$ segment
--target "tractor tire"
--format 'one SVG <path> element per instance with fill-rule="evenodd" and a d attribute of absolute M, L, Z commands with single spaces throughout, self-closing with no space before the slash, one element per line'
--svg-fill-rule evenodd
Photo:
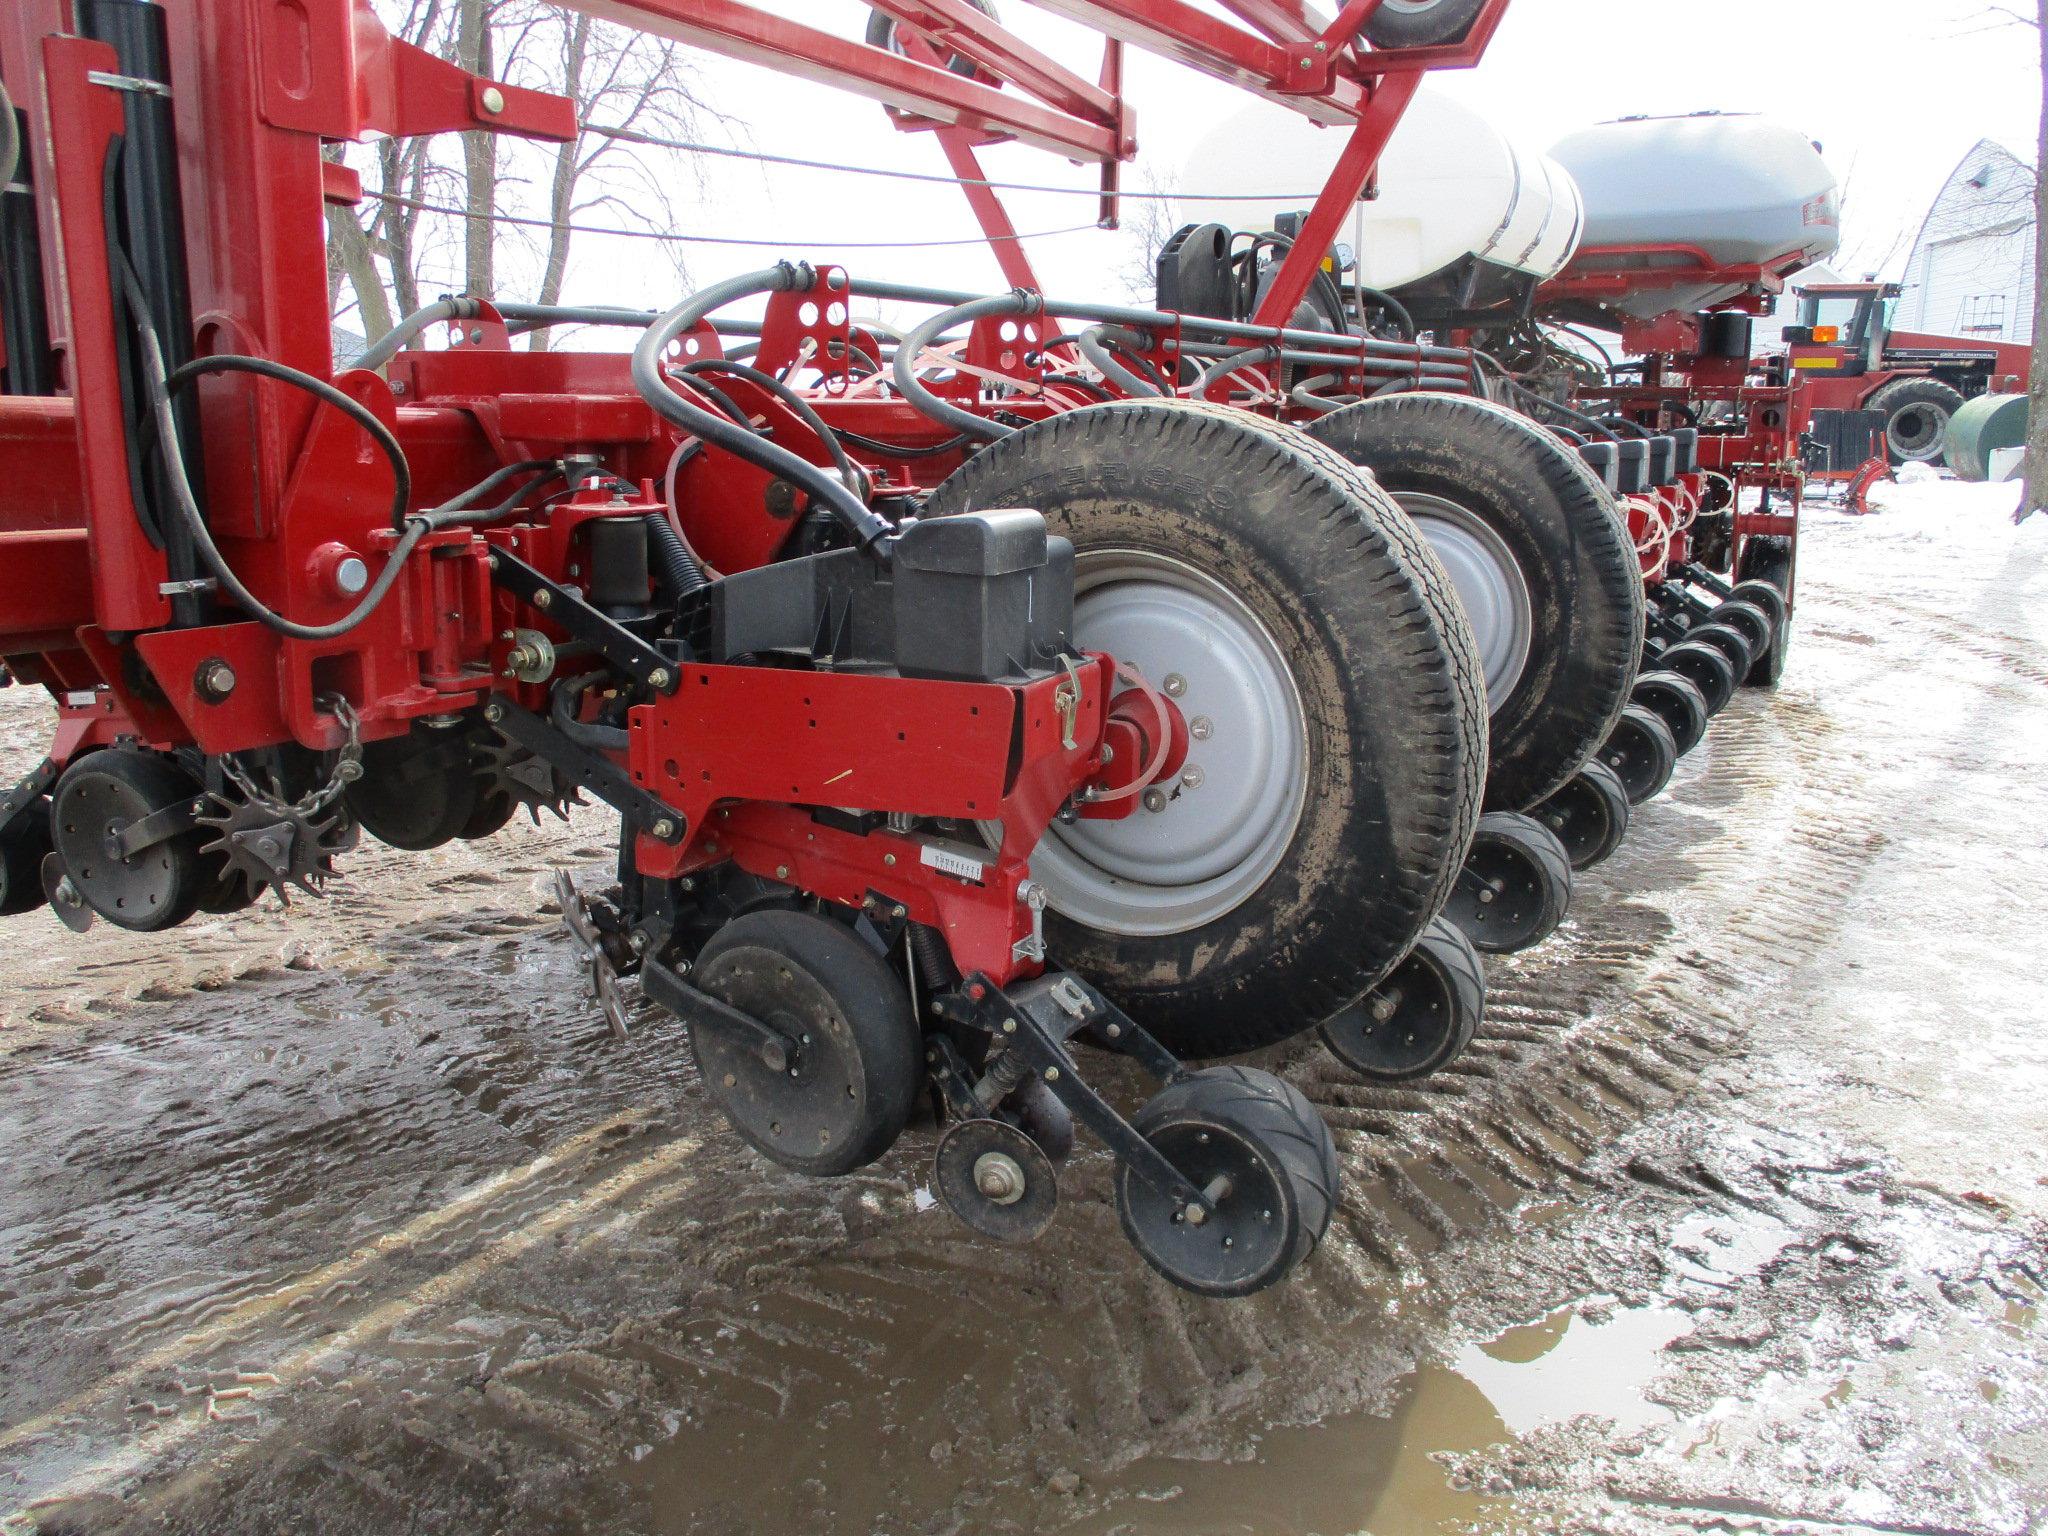
<path fill-rule="evenodd" d="M 1360 402 L 1322 417 L 1305 430 L 1375 476 L 1422 530 L 1452 578 L 1480 648 L 1491 711 L 1487 810 L 1523 811 L 1554 794 L 1605 741 L 1626 705 L 1639 666 L 1645 597 L 1638 558 L 1606 490 L 1580 457 L 1526 418 L 1499 405 L 1457 396 L 1411 393 Z"/>
<path fill-rule="evenodd" d="M 1893 380 L 1870 394 L 1863 408 L 1884 415 L 1887 454 L 1890 464 L 1937 462 L 1946 454 L 1948 421 L 1965 402 L 1960 392 L 1933 376 Z"/>
<path fill-rule="evenodd" d="M 1752 599 L 1756 586 L 1765 585 L 1777 594 L 1783 611 L 1775 624 L 1771 645 L 1753 662 L 1744 680 L 1750 686 L 1775 688 L 1783 676 L 1795 618 L 1796 582 L 1796 544 L 1790 537 L 1758 535 L 1746 541 L 1741 557 L 1740 580 L 1731 595 Z"/>
<path fill-rule="evenodd" d="M 1484 0 L 1385 0 L 1364 28 L 1366 39 L 1377 49 L 1416 48 L 1461 42 L 1484 6 Z"/>
<path fill-rule="evenodd" d="M 1364 993 L 1407 953 L 1448 894 L 1473 837 L 1485 774 L 1485 710 L 1479 665 L 1450 585 L 1419 533 L 1371 478 L 1295 430 L 1220 407 L 1134 400 L 1084 408 L 1012 433 L 978 453 L 933 493 L 924 515 L 1031 506 L 1077 548 L 1076 643 L 1132 662 L 1188 715 L 1194 740 L 1187 769 L 1169 796 L 1123 820 L 1056 824 L 1032 854 L 1032 876 L 1047 890 L 1046 940 L 1056 959 L 1093 980 L 1179 1055 L 1210 1058 L 1258 1049 L 1308 1030 Z"/>

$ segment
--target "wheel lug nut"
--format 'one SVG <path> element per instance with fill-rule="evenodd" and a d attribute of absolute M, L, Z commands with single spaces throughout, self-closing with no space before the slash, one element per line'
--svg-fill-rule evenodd
<path fill-rule="evenodd" d="M 1168 674 L 1163 683 L 1163 690 L 1168 696 L 1178 698 L 1185 694 L 1187 686 L 1185 678 L 1178 674 Z"/>
<path fill-rule="evenodd" d="M 1164 791 L 1156 787 L 1145 792 L 1143 799 L 1143 803 L 1147 811 L 1156 813 L 1164 810 L 1168 802 L 1168 797 Z"/>

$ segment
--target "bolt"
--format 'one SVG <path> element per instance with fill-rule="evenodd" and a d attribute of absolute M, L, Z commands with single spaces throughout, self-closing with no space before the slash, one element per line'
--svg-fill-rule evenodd
<path fill-rule="evenodd" d="M 1209 739 L 1213 732 L 1213 723 L 1207 716 L 1197 716 L 1190 721 L 1189 728 L 1191 739 L 1201 741 Z"/>
<path fill-rule="evenodd" d="M 537 592 L 533 599 L 533 605 L 537 608 L 545 610 L 552 605 L 553 595 L 551 591 L 543 589 Z"/>
<path fill-rule="evenodd" d="M 658 667 L 650 671 L 647 680 L 649 685 L 658 689 L 667 687 L 670 681 L 670 673 L 666 667 Z"/>
<path fill-rule="evenodd" d="M 1164 810 L 1168 802 L 1167 796 L 1163 790 L 1154 788 L 1146 791 L 1143 797 L 1143 803 L 1146 810 L 1156 813 Z"/>
<path fill-rule="evenodd" d="M 1106 765 L 1115 761 L 1115 749 L 1106 741 L 1100 748 L 1099 761 Z"/>
<path fill-rule="evenodd" d="M 891 853 L 885 853 L 883 861 L 886 866 L 893 867 L 897 862 L 896 854 Z"/>
<path fill-rule="evenodd" d="M 776 874 L 778 879 L 787 879 L 789 874 L 789 869 L 787 865 L 777 865 Z"/>
<path fill-rule="evenodd" d="M 1318 41 L 1313 45 L 1314 51 L 1320 54 L 1328 52 L 1328 44 L 1322 41 Z"/>
<path fill-rule="evenodd" d="M 1007 1019 L 1003 1021 L 1002 1029 L 1004 1033 L 1009 1034 L 1015 1033 L 1018 1027 L 1016 1019 Z"/>
<path fill-rule="evenodd" d="M 655 821 L 652 830 L 659 839 L 668 839 L 675 835 L 676 829 L 674 821 L 666 816 Z"/>
<path fill-rule="evenodd" d="M 481 104 L 486 112 L 493 115 L 501 114 L 505 109 L 506 101 L 502 91 L 495 86 L 488 86 L 481 92 Z"/>
<path fill-rule="evenodd" d="M 644 953 L 648 946 L 648 938 L 644 931 L 635 931 L 631 936 L 629 941 L 631 949 L 636 953 Z"/>
<path fill-rule="evenodd" d="M 494 723 L 502 719 L 503 712 L 502 705 L 495 701 L 486 706 L 485 713 L 486 719 Z"/>
<path fill-rule="evenodd" d="M 226 661 L 215 659 L 203 664 L 198 682 L 198 690 L 202 695 L 217 701 L 223 699 L 231 693 L 236 686 L 237 678 L 233 669 Z"/>
<path fill-rule="evenodd" d="M 1183 785 L 1191 789 L 1200 787 L 1204 781 L 1204 772 L 1197 766 L 1189 765 L 1180 777 Z"/>
<path fill-rule="evenodd" d="M 1044 1074 L 1045 1080 L 1049 1082 L 1057 1081 L 1060 1075 L 1058 1067 L 1049 1067 L 1045 1069 Z"/>
<path fill-rule="evenodd" d="M 1121 1033 L 1121 1027 L 1118 1023 L 1111 1022 L 1106 1027 L 1106 1033 L 1109 1038 L 1114 1039 L 1119 1038 Z"/>
<path fill-rule="evenodd" d="M 1187 686 L 1185 678 L 1179 674 L 1167 674 L 1163 684 L 1163 690 L 1168 696 L 1178 698 L 1185 694 Z"/>
<path fill-rule="evenodd" d="M 907 915 L 907 908 L 901 904 L 896 904 L 891 909 L 891 914 L 894 918 L 901 919 Z"/>

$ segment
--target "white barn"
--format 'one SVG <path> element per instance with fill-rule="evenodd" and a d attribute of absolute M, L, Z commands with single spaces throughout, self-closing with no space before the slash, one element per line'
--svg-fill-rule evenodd
<path fill-rule="evenodd" d="M 2034 204 L 2035 170 L 1999 144 L 1984 139 L 1965 156 L 1931 205 L 1908 260 L 1893 325 L 1895 329 L 2030 345 L 2033 334 L 2037 229 Z"/>

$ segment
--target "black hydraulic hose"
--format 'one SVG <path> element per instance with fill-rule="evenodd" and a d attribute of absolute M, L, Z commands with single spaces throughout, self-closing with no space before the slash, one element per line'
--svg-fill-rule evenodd
<path fill-rule="evenodd" d="M 503 466 L 469 489 L 447 502 L 413 515 L 436 530 L 458 522 L 487 521 L 507 514 L 519 505 L 539 486 L 561 476 L 560 467 L 552 460 L 526 460 Z M 538 476 L 520 487 L 509 499 L 481 512 L 469 510 L 521 474 Z"/>
<path fill-rule="evenodd" d="M 1008 294 L 976 298 L 935 314 L 908 333 L 898 345 L 893 365 L 893 379 L 900 393 L 925 416 L 980 441 L 992 441 L 1016 430 L 955 406 L 930 391 L 917 377 L 917 361 L 941 334 L 955 325 L 992 315 L 1029 317 L 1041 313 L 1044 305 L 1038 295 L 1019 290 Z"/>
<path fill-rule="evenodd" d="M 831 455 L 848 489 L 858 494 L 860 485 L 859 472 L 833 433 L 814 408 L 783 381 L 761 370 L 731 359 L 705 358 L 683 364 L 678 371 L 694 379 L 706 372 L 724 373 L 747 381 L 775 396 L 812 430 Z"/>
<path fill-rule="evenodd" d="M 812 268 L 785 263 L 710 286 L 671 309 L 643 334 L 633 353 L 632 376 L 641 396 L 665 419 L 709 444 L 725 449 L 805 491 L 845 526 L 860 546 L 886 558 L 883 542 L 893 528 L 838 478 L 781 446 L 685 399 L 664 375 L 664 354 L 668 345 L 714 310 L 737 299 L 764 293 L 810 290 L 816 280 Z"/>
<path fill-rule="evenodd" d="M 1359 310 L 1359 321 L 1362 327 L 1364 320 L 1363 310 L 1368 300 L 1386 310 L 1393 318 L 1401 330 L 1403 339 L 1412 343 L 1418 340 L 1419 331 L 1411 312 L 1390 294 L 1358 283 L 1354 289 Z"/>
<path fill-rule="evenodd" d="M 841 428 L 833 431 L 842 442 L 877 456 L 907 461 L 941 457 L 971 446 L 973 441 L 964 433 L 936 444 L 915 447 L 890 443 Z"/>
<path fill-rule="evenodd" d="M 1138 398 L 1154 398 L 1169 395 L 1173 392 L 1154 372 L 1149 379 L 1132 372 L 1116 357 L 1113 349 L 1135 342 L 1130 332 L 1107 326 L 1096 326 L 1084 330 L 1077 336 L 1077 343 L 1085 359 L 1107 378 L 1112 380 L 1128 394 Z M 1149 365 L 1133 355 L 1131 361 L 1149 370 Z"/>
<path fill-rule="evenodd" d="M 1230 352 L 1208 366 L 1198 377 L 1190 389 L 1190 395 L 1201 398 L 1208 389 L 1242 368 L 1275 362 L 1280 359 L 1280 349 L 1272 345 Z"/>
<path fill-rule="evenodd" d="M 659 578 L 671 601 L 677 603 L 710 585 L 710 578 L 665 513 L 653 512 L 645 515 L 644 520 L 650 535 L 650 550 Z"/>

